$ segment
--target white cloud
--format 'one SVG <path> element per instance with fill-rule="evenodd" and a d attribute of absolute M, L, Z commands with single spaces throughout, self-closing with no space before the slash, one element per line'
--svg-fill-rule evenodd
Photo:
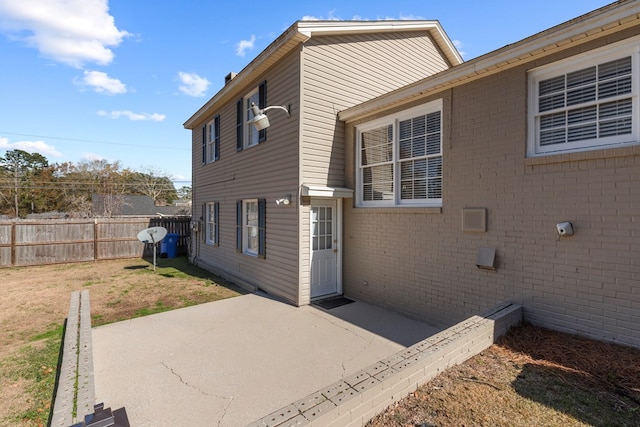
<path fill-rule="evenodd" d="M 329 21 L 340 20 L 340 18 L 334 15 L 336 10 L 334 9 L 333 9 L 328 12 L 328 16 L 329 17 L 325 18 L 321 16 L 317 17 L 316 16 L 308 15 L 303 16 L 301 20 L 306 21 L 310 21 L 327 20 Z"/>
<path fill-rule="evenodd" d="M 391 19 L 406 20 L 425 20 L 425 18 L 419 15 L 415 15 L 411 14 L 405 15 L 401 13 L 399 18 L 393 18 Z"/>
<path fill-rule="evenodd" d="M 109 64 L 113 59 L 114 55 L 110 47 L 117 47 L 129 33 L 116 27 L 113 16 L 109 14 L 107 0 L 0 0 L 0 31 L 8 34 L 11 39 L 21 41 L 36 49 L 44 56 L 79 69 L 86 63 Z"/>
<path fill-rule="evenodd" d="M 113 119 L 117 119 L 121 117 L 126 117 L 132 121 L 163 121 L 167 116 L 162 114 L 156 113 L 135 113 L 131 111 L 127 110 L 120 110 L 108 112 L 101 110 L 96 113 L 101 116 L 109 117 Z"/>
<path fill-rule="evenodd" d="M 210 83 L 207 79 L 200 76 L 194 73 L 188 73 L 180 71 L 178 74 L 179 81 L 182 83 L 179 86 L 179 90 L 185 94 L 191 96 L 197 97 L 201 97 L 205 95 Z"/>
<path fill-rule="evenodd" d="M 103 156 L 98 154 L 92 153 L 83 153 L 81 156 L 81 160 L 89 162 L 105 160 L 107 159 Z"/>
<path fill-rule="evenodd" d="M 348 20 L 355 21 L 385 20 L 421 20 L 425 19 L 417 15 L 405 15 L 401 13 L 399 17 L 386 16 L 382 17 L 371 18 L 367 18 L 360 15 L 354 15 Z M 335 15 L 335 9 L 329 11 L 327 17 L 322 16 L 306 15 L 301 18 L 301 20 L 306 21 L 316 21 L 320 20 L 327 21 L 335 21 L 343 19 Z"/>
<path fill-rule="evenodd" d="M 62 153 L 56 150 L 54 146 L 47 144 L 43 141 L 20 141 L 12 143 L 11 144 L 7 138 L 0 137 L 0 149 L 11 151 L 16 149 L 32 153 L 38 153 L 43 155 L 46 157 L 62 157 Z"/>
<path fill-rule="evenodd" d="M 254 48 L 256 37 L 255 35 L 252 35 L 250 39 L 251 40 L 242 40 L 236 44 L 236 55 L 243 57 L 244 57 L 247 50 L 250 50 Z"/>
<path fill-rule="evenodd" d="M 127 86 L 118 79 L 109 77 L 107 73 L 98 71 L 84 71 L 82 79 L 73 81 L 78 85 L 91 87 L 95 92 L 108 94 L 110 95 L 127 93 Z"/>

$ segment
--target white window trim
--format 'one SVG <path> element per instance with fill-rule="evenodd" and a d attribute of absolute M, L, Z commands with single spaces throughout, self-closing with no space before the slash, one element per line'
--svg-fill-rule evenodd
<path fill-rule="evenodd" d="M 247 199 L 242 201 L 242 249 L 244 254 L 258 257 L 259 247 L 259 212 L 258 199 Z M 255 205 L 256 218 L 255 221 L 255 226 L 248 225 L 248 212 L 247 205 L 251 203 Z M 250 230 L 255 228 L 255 233 L 256 245 L 255 249 L 249 248 Z"/>
<path fill-rule="evenodd" d="M 217 243 L 215 240 L 216 231 L 216 227 L 218 223 L 218 218 L 215 218 L 215 202 L 207 202 L 206 205 L 206 212 L 205 235 L 205 241 L 207 245 L 216 245 Z M 213 238 L 211 237 L 213 234 Z"/>
<path fill-rule="evenodd" d="M 444 119 L 442 98 L 422 105 L 415 107 L 356 126 L 356 145 L 357 191 L 356 206 L 361 207 L 442 207 L 442 198 L 434 199 L 408 200 L 401 200 L 400 195 L 400 168 L 396 167 L 401 163 L 399 159 L 398 128 L 399 121 L 410 119 L 421 115 L 425 115 L 439 111 L 441 115 L 440 144 L 440 154 L 443 159 L 443 152 L 442 148 L 443 140 L 443 127 Z M 363 201 L 362 180 L 362 172 L 361 133 L 373 129 L 390 124 L 394 126 L 393 156 L 394 172 L 393 180 L 394 184 L 394 192 L 393 199 L 387 200 Z"/>
<path fill-rule="evenodd" d="M 528 77 L 528 121 L 527 156 L 534 157 L 611 148 L 616 146 L 638 144 L 640 137 L 639 101 L 640 91 L 640 37 L 634 37 L 624 41 L 612 44 L 605 47 L 589 51 L 554 63 L 530 70 Z M 632 133 L 602 140 L 596 139 L 567 143 L 555 146 L 541 147 L 539 142 L 538 119 L 539 115 L 538 106 L 538 82 L 596 65 L 623 58 L 630 55 L 632 59 L 632 90 L 630 96 L 632 100 Z M 579 103 L 571 108 L 579 107 Z"/>
<path fill-rule="evenodd" d="M 252 97 L 256 97 L 253 101 L 257 106 L 259 102 L 259 86 L 243 97 L 243 121 L 244 125 L 243 138 L 243 149 L 254 147 L 259 145 L 259 132 L 255 128 L 252 121 L 254 116 L 250 106 Z"/>

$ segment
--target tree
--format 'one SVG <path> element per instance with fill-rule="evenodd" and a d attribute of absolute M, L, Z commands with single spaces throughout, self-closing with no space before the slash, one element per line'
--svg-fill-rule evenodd
<path fill-rule="evenodd" d="M 94 195 L 99 195 L 100 203 L 92 205 L 92 211 L 94 215 L 111 216 L 120 212 L 121 208 L 126 204 L 125 194 L 128 194 L 127 185 L 122 176 L 128 172 L 122 170 L 118 161 L 110 163 L 105 160 L 93 160 L 95 161 L 81 163 L 78 168 L 78 181 L 82 183 L 88 191 L 88 199 L 91 200 Z"/>
<path fill-rule="evenodd" d="M 170 204 L 177 198 L 177 194 L 174 185 L 169 176 L 152 169 L 145 168 L 142 172 L 131 172 L 127 178 L 130 188 L 131 193 L 145 195 L 151 197 L 156 205 L 166 204 Z"/>
<path fill-rule="evenodd" d="M 177 189 L 177 194 L 180 199 L 187 201 L 191 201 L 192 199 L 192 187 L 190 186 L 184 186 Z"/>
<path fill-rule="evenodd" d="M 4 173 L 3 185 L 1 186 L 2 200 L 12 205 L 15 216 L 19 217 L 21 205 L 26 210 L 33 205 L 34 199 L 32 183 L 34 177 L 38 176 L 44 169 L 48 167 L 48 161 L 45 157 L 38 153 L 29 153 L 25 151 L 16 149 L 12 150 L 6 152 L 4 157 L 0 157 L 0 168 Z"/>

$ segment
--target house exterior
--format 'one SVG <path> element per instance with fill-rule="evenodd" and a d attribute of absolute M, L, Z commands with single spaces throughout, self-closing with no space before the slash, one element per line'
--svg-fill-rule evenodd
<path fill-rule="evenodd" d="M 337 121 L 338 112 L 459 64 L 463 61 L 437 21 L 329 21 L 298 21 L 290 27 L 238 74 L 229 73 L 224 87 L 186 121 L 184 126 L 192 131 L 193 163 L 193 209 L 192 258 L 198 265 L 223 275 L 251 289 L 260 289 L 298 305 L 309 304 L 312 298 L 343 293 L 342 228 L 342 207 L 352 204 L 353 189 L 345 187 L 344 123 Z M 252 102 L 261 109 L 270 106 L 283 106 L 267 113 L 271 126 L 258 132 L 254 126 Z"/>
<path fill-rule="evenodd" d="M 446 326 L 506 300 L 522 304 L 526 322 L 640 348 L 640 1 L 620 1 L 475 59 L 340 112 L 339 119 L 345 123 L 345 187 L 354 189 L 354 196 L 343 203 L 343 291 L 350 296 Z"/>

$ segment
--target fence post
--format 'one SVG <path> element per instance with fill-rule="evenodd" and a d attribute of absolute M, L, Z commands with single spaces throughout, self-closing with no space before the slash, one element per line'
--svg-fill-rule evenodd
<path fill-rule="evenodd" d="M 15 266 L 16 262 L 16 253 L 15 255 L 16 247 L 16 228 L 15 230 L 16 225 L 15 221 L 12 221 L 11 226 L 11 266 Z"/>
<path fill-rule="evenodd" d="M 94 240 L 93 244 L 94 248 L 94 261 L 95 263 L 98 259 L 98 220 L 96 217 L 94 220 Z"/>

